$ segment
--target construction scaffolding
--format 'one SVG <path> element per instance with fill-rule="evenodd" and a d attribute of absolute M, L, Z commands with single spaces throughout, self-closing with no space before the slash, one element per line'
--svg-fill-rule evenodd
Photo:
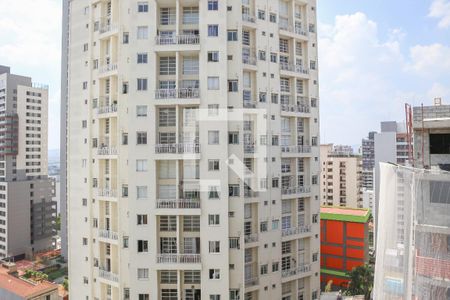
<path fill-rule="evenodd" d="M 377 255 L 375 271 L 374 299 L 425 299 L 450 299 L 450 173 L 445 171 L 416 169 L 391 164 L 381 163 L 380 168 L 380 198 L 377 247 Z"/>

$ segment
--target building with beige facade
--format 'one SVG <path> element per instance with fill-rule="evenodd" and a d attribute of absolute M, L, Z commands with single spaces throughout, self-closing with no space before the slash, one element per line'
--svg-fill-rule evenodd
<path fill-rule="evenodd" d="M 69 2 L 68 80 L 67 127 L 67 173 L 70 297 L 76 299 L 207 299 L 211 300 L 240 299 L 318 299 L 320 291 L 319 188 L 319 114 L 316 18 L 316 0 L 228 0 L 109 1 L 73 0 Z"/>
<path fill-rule="evenodd" d="M 53 199 L 54 193 L 54 181 L 47 176 L 47 146 L 48 87 L 32 83 L 32 78 L 23 76 L 12 74 L 9 67 L 0 66 L 0 259 L 9 258 L 17 259 L 26 256 L 31 256 L 34 252 L 48 249 L 52 247 L 52 238 L 55 233 L 56 203 Z"/>
<path fill-rule="evenodd" d="M 320 158 L 322 170 L 321 187 L 321 197 L 322 205 L 335 206 L 341 206 L 353 208 L 363 208 L 362 190 L 362 157 L 353 153 L 353 149 L 349 146 L 336 145 L 330 144 L 320 145 Z"/>

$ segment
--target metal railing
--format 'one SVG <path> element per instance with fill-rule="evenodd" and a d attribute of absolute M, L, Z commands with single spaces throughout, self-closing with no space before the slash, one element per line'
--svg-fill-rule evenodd
<path fill-rule="evenodd" d="M 160 154 L 182 154 L 187 153 L 196 154 L 200 153 L 200 145 L 195 143 L 181 143 L 179 144 L 156 144 L 155 147 L 155 153 Z"/>
<path fill-rule="evenodd" d="M 109 64 L 104 65 L 100 67 L 99 68 L 99 72 L 100 74 L 108 72 L 111 72 L 117 70 L 118 66 L 117 63 L 111 63 Z"/>
<path fill-rule="evenodd" d="M 98 148 L 97 153 L 99 155 L 117 155 L 118 153 L 118 151 L 116 147 L 114 146 L 102 146 Z"/>
<path fill-rule="evenodd" d="M 116 274 L 101 268 L 99 268 L 99 277 L 107 280 L 115 282 L 119 282 L 119 276 Z"/>
<path fill-rule="evenodd" d="M 256 56 L 249 56 L 243 55 L 242 60 L 243 64 L 254 65 L 255 67 L 257 63 L 257 59 Z"/>
<path fill-rule="evenodd" d="M 98 107 L 97 114 L 106 114 L 113 113 L 117 112 L 117 104 L 111 104 L 113 105 L 103 106 Z"/>
<path fill-rule="evenodd" d="M 245 278 L 245 286 L 248 287 L 254 286 L 259 284 L 259 277 L 253 277 L 251 278 Z"/>
<path fill-rule="evenodd" d="M 244 153 L 255 153 L 256 149 L 255 145 L 244 144 Z"/>
<path fill-rule="evenodd" d="M 199 209 L 200 207 L 200 199 L 157 199 L 156 204 L 156 208 L 159 209 Z"/>
<path fill-rule="evenodd" d="M 117 232 L 112 231 L 103 229 L 99 229 L 99 237 L 102 238 L 108 239 L 115 240 L 117 241 L 119 236 Z"/>
<path fill-rule="evenodd" d="M 298 266 L 298 267 L 285 270 L 282 270 L 282 278 L 293 276 L 308 272 L 312 269 L 311 268 L 310 264 L 305 264 Z"/>
<path fill-rule="evenodd" d="M 281 152 L 284 153 L 311 153 L 311 146 L 301 145 L 295 145 L 293 146 L 281 146 Z"/>
<path fill-rule="evenodd" d="M 253 101 L 243 101 L 243 107 L 246 108 L 256 108 L 257 103 Z"/>
<path fill-rule="evenodd" d="M 287 188 L 282 188 L 282 195 L 288 195 L 297 194 L 308 193 L 312 190 L 311 189 L 309 186 L 301 186 L 297 187 Z"/>
<path fill-rule="evenodd" d="M 200 43 L 200 36 L 198 35 L 178 35 L 176 36 L 157 36 L 155 39 L 156 44 L 159 45 L 195 45 Z"/>
<path fill-rule="evenodd" d="M 307 105 L 296 105 L 282 104 L 281 107 L 281 111 L 284 112 L 305 113 L 310 113 L 310 107 Z"/>
<path fill-rule="evenodd" d="M 301 226 L 295 227 L 290 228 L 282 229 L 282 235 L 283 237 L 288 236 L 300 234 L 306 233 L 310 233 L 311 231 L 311 226 L 309 225 L 305 226 Z"/>
<path fill-rule="evenodd" d="M 201 255 L 199 254 L 157 254 L 157 263 L 167 264 L 176 263 L 180 263 L 193 264 L 201 263 Z"/>
<path fill-rule="evenodd" d="M 155 98 L 158 99 L 188 99 L 199 98 L 200 96 L 200 90 L 197 88 L 183 88 L 179 89 L 159 89 L 155 90 Z"/>
<path fill-rule="evenodd" d="M 304 36 L 307 36 L 308 34 L 306 30 L 299 26 L 295 26 L 294 31 L 296 34 Z"/>
<path fill-rule="evenodd" d="M 256 233 L 250 233 L 252 234 L 245 235 L 244 238 L 244 242 L 246 243 L 250 243 L 257 242 L 258 240 L 258 234 Z"/>
<path fill-rule="evenodd" d="M 110 32 L 118 31 L 119 27 L 119 25 L 115 23 L 107 22 L 106 23 L 100 24 L 100 26 L 99 30 L 100 34 L 102 34 Z"/>
<path fill-rule="evenodd" d="M 244 13 L 243 15 L 242 13 L 242 20 L 246 22 L 255 23 L 256 21 L 256 17 L 252 15 Z"/>
<path fill-rule="evenodd" d="M 294 64 L 288 63 L 280 63 L 280 70 L 286 71 L 293 72 L 301 74 L 305 74 L 306 76 L 310 72 L 301 65 Z"/>
<path fill-rule="evenodd" d="M 103 197 L 117 197 L 117 194 L 116 190 L 112 189 L 100 188 L 98 190 L 98 196 Z"/>

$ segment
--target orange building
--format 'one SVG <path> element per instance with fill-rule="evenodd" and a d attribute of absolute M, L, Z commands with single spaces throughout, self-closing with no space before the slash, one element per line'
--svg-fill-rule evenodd
<path fill-rule="evenodd" d="M 365 264 L 369 261 L 369 227 L 370 211 L 367 209 L 357 209 L 341 207 L 321 207 L 321 285 L 323 289 L 331 279 L 333 281 L 332 288 L 334 290 L 344 289 L 348 283 L 348 278 L 347 273 L 355 267 Z"/>

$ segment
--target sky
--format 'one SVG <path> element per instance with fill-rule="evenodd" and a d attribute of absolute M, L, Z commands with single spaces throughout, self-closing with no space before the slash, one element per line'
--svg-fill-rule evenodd
<path fill-rule="evenodd" d="M 318 13 L 321 128 L 321 143 L 358 145 L 369 131 L 378 130 L 380 121 L 393 120 L 404 121 L 404 103 L 431 105 L 434 97 L 442 97 L 444 103 L 450 104 L 450 0 L 318 0 Z M 12 73 L 30 76 L 37 82 L 50 85 L 49 114 L 49 149 L 59 149 L 61 14 L 61 0 L 0 0 L 1 11 L 0 20 L 0 64 L 12 66 Z"/>

